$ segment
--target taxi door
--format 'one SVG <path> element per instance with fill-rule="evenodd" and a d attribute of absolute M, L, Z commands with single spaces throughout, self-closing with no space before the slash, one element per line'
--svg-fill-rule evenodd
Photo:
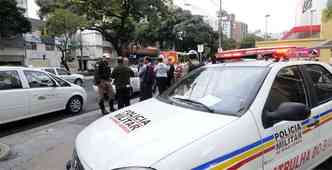
<path fill-rule="evenodd" d="M 319 141 L 319 131 L 312 131 L 308 133 L 307 129 L 316 126 L 316 119 L 319 114 L 312 114 L 309 119 L 301 121 L 286 121 L 274 122 L 273 125 L 266 125 L 265 120 L 262 118 L 266 112 L 275 112 L 282 103 L 289 102 L 303 103 L 309 108 L 311 108 L 311 103 L 309 90 L 307 88 L 308 85 L 303 76 L 303 75 L 298 66 L 291 66 L 285 67 L 279 66 L 275 66 L 271 71 L 260 91 L 253 105 L 257 107 L 252 107 L 252 111 L 256 119 L 258 128 L 261 133 L 263 142 L 270 142 L 272 147 L 267 149 L 263 156 L 263 166 L 265 170 L 274 170 L 307 169 L 312 165 L 314 161 L 312 158 L 312 149 Z"/>

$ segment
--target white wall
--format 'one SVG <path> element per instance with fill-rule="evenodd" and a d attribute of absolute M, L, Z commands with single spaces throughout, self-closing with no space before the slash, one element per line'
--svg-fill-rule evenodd
<path fill-rule="evenodd" d="M 56 49 L 56 47 L 54 51 L 46 51 L 45 46 L 44 44 L 37 44 L 37 50 L 31 50 L 29 49 L 26 51 L 27 55 L 27 60 L 26 58 L 27 65 L 31 65 L 36 66 L 43 60 L 43 55 L 45 55 L 45 61 L 42 62 L 43 66 L 58 67 L 60 66 L 61 52 Z"/>

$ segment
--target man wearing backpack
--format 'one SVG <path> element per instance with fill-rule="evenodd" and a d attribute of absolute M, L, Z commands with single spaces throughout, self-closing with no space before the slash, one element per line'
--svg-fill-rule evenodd
<path fill-rule="evenodd" d="M 141 82 L 141 92 L 140 101 L 143 101 L 149 99 L 153 97 L 152 91 L 155 80 L 155 76 L 154 67 L 152 63 L 151 62 L 151 58 L 147 57 L 145 57 L 144 60 L 144 65 L 140 70 L 139 75 Z"/>

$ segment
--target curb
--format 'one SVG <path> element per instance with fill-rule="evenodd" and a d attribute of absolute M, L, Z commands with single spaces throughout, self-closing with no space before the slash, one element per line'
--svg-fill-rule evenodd
<path fill-rule="evenodd" d="M 0 161 L 5 160 L 9 154 L 10 153 L 10 149 L 9 146 L 8 146 L 4 144 L 0 143 Z"/>

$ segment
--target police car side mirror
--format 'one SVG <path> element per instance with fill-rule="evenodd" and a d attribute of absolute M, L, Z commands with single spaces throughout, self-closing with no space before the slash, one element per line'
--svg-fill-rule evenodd
<path fill-rule="evenodd" d="M 272 112 L 264 112 L 262 119 L 264 128 L 269 128 L 273 126 L 275 124 L 282 121 L 301 121 L 305 120 L 310 117 L 311 113 L 310 109 L 305 105 L 301 103 L 287 102 L 283 103 L 282 103 L 276 111 Z"/>

